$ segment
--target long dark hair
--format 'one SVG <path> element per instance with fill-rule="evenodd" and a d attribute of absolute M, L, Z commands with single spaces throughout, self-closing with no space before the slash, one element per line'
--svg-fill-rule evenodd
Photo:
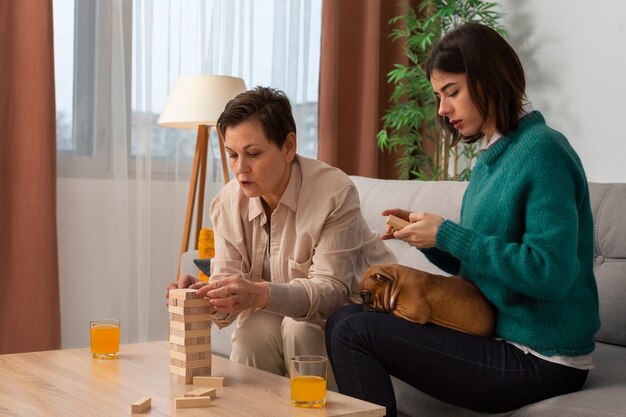
<path fill-rule="evenodd" d="M 252 119 L 258 120 L 267 139 L 281 148 L 285 142 L 288 134 L 292 132 L 296 134 L 296 125 L 293 116 L 290 101 L 283 91 L 267 87 L 256 86 L 256 88 L 239 94 L 227 103 L 217 122 L 217 127 L 225 138 L 226 128 L 235 126 L 245 121 Z"/>
<path fill-rule="evenodd" d="M 525 96 L 526 81 L 521 63 L 513 48 L 494 30 L 487 26 L 474 23 L 465 23 L 443 37 L 431 51 L 426 66 L 427 75 L 429 80 L 433 71 L 438 71 L 466 75 L 470 96 L 485 122 L 490 115 L 490 102 L 495 113 L 496 129 L 504 136 L 517 127 L 519 116 Z M 438 115 L 437 120 L 455 146 L 461 140 L 467 143 L 472 143 L 482 137 L 482 132 L 470 137 L 463 137 L 445 117 Z M 440 105 L 440 100 L 437 96 L 435 104 Z"/>

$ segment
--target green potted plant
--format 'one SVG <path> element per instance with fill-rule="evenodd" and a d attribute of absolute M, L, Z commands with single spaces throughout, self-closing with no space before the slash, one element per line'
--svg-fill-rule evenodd
<path fill-rule="evenodd" d="M 377 136 L 379 149 L 385 151 L 398 149 L 401 154 L 397 162 L 401 179 L 438 180 L 468 180 L 471 173 L 471 166 L 477 154 L 475 146 L 462 143 L 452 148 L 435 121 L 436 105 L 431 85 L 426 76 L 424 66 L 431 48 L 442 36 L 462 23 L 473 22 L 486 24 L 506 36 L 506 30 L 498 23 L 503 14 L 496 11 L 497 3 L 478 0 L 424 0 L 415 9 L 409 5 L 402 4 L 405 13 L 391 19 L 389 23 L 396 26 L 389 35 L 394 41 L 404 40 L 404 54 L 408 59 L 408 65 L 395 64 L 393 69 L 387 74 L 389 83 L 394 85 L 394 90 L 390 98 L 390 106 L 383 117 L 383 126 Z"/>

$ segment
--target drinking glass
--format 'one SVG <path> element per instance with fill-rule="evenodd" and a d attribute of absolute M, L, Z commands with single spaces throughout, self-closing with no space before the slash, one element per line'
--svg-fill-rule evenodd
<path fill-rule="evenodd" d="M 115 319 L 107 319 L 103 320 L 96 320 L 90 321 L 90 330 L 91 350 L 93 358 L 98 359 L 117 359 L 119 351 L 120 329 L 120 321 Z"/>
<path fill-rule="evenodd" d="M 319 408 L 324 406 L 326 401 L 326 392 L 328 365 L 328 360 L 325 356 L 311 355 L 301 355 L 290 358 L 289 367 L 291 391 L 291 402 L 298 407 L 302 407 Z"/>

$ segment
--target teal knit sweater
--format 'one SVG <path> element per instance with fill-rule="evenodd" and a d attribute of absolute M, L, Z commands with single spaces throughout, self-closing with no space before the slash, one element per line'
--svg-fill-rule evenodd
<path fill-rule="evenodd" d="M 559 355 L 573 356 L 590 353 L 594 348 L 593 336 L 599 327 L 598 297 L 593 268 L 593 222 L 587 181 L 580 160 L 563 135 L 547 127 L 541 113 L 534 111 L 521 119 L 518 127 L 479 155 L 463 199 L 460 224 L 447 220 L 441 225 L 436 238 L 436 249 L 424 251 L 430 260 L 451 273 L 457 273 L 473 281 L 497 309 L 496 336 L 525 345 L 546 356 Z"/>

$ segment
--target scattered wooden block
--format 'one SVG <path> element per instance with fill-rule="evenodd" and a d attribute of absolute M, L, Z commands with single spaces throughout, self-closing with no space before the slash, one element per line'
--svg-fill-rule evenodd
<path fill-rule="evenodd" d="M 397 231 L 410 224 L 410 222 L 408 222 L 394 215 L 389 215 L 386 221 L 386 224 L 390 226 L 395 230 Z"/>
<path fill-rule="evenodd" d="M 200 397 L 207 396 L 215 399 L 217 391 L 216 388 L 199 388 L 187 392 L 185 393 L 185 397 Z"/>
<path fill-rule="evenodd" d="M 131 413 L 141 413 L 151 407 L 151 397 L 144 397 L 131 404 Z"/>
<path fill-rule="evenodd" d="M 211 398 L 206 396 L 200 397 L 193 397 L 175 398 L 176 408 L 186 408 L 205 407 L 210 406 Z"/>
<path fill-rule="evenodd" d="M 193 380 L 193 384 L 196 385 L 212 387 L 224 387 L 224 377 L 202 376 L 194 376 Z"/>

